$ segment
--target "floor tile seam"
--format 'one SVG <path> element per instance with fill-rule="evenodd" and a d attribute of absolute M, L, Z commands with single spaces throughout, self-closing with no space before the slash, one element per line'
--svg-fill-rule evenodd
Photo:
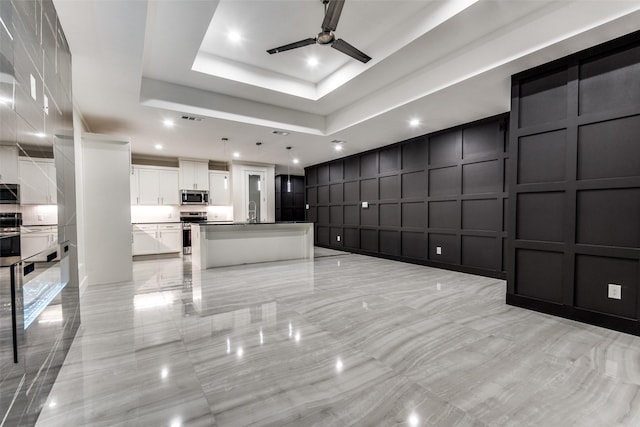
<path fill-rule="evenodd" d="M 475 423 L 480 423 L 482 427 L 488 427 L 491 425 L 482 421 L 457 405 L 449 399 L 445 399 L 440 396 L 429 389 L 403 373 L 399 372 L 395 375 L 405 379 L 409 383 L 419 388 L 427 395 L 432 399 L 442 402 L 455 410 L 459 411 L 469 417 L 473 419 L 475 427 L 481 427 Z"/>
<path fill-rule="evenodd" d="M 193 350 L 189 348 L 188 344 L 185 341 L 185 337 L 183 331 L 179 328 L 177 328 L 182 342 L 182 347 L 184 348 L 191 370 L 199 385 L 198 389 L 207 403 L 211 416 L 216 420 L 216 415 L 213 410 L 213 404 L 210 398 L 207 394 L 202 380 L 195 367 L 195 362 L 194 357 L 192 353 Z"/>

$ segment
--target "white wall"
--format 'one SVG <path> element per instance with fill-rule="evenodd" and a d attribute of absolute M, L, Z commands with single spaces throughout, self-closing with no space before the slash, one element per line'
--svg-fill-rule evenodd
<path fill-rule="evenodd" d="M 247 171 L 261 171 L 265 173 L 266 182 L 264 187 L 266 191 L 267 209 L 266 222 L 275 222 L 275 169 L 274 165 L 266 164 L 257 164 L 237 162 L 233 162 L 231 166 L 232 199 L 233 201 L 233 218 L 234 222 L 246 222 L 248 217 L 248 206 L 246 194 L 248 187 L 245 177 Z"/>
<path fill-rule="evenodd" d="M 128 138 L 87 133 L 82 135 L 82 148 L 83 190 L 85 262 L 89 285 L 127 281 L 132 280 L 131 215 L 130 196 L 130 142 Z"/>
<path fill-rule="evenodd" d="M 87 283 L 87 276 L 85 260 L 85 250 L 86 246 L 85 239 L 84 198 L 83 163 L 82 133 L 85 130 L 81 115 L 78 110 L 74 105 L 73 116 L 75 172 L 76 217 L 77 235 L 77 246 L 78 268 L 80 295 L 85 291 Z"/>

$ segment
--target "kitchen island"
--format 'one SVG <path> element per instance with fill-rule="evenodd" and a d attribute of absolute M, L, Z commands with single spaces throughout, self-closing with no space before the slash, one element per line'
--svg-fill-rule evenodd
<path fill-rule="evenodd" d="M 194 269 L 199 269 L 255 263 L 296 259 L 313 259 L 314 249 L 313 223 L 303 222 L 284 222 L 280 223 L 237 223 L 223 224 L 206 223 L 192 224 L 192 265 Z"/>

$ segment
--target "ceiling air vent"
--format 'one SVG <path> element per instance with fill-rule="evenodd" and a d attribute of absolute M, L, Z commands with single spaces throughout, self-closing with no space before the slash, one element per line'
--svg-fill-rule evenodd
<path fill-rule="evenodd" d="M 201 117 L 185 115 L 183 115 L 182 114 L 181 119 L 189 121 L 200 122 L 204 121 L 203 120 L 203 118 Z"/>

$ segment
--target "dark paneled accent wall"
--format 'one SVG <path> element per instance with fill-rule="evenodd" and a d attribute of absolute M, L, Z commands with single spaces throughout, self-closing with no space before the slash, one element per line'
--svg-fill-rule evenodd
<path fill-rule="evenodd" d="M 503 220 L 506 202 L 505 186 L 507 115 L 502 115 L 413 139 L 349 157 L 306 168 L 307 220 L 315 222 L 315 237 L 317 245 L 496 277 L 505 277 L 503 250 L 506 238 L 506 229 Z"/>
<path fill-rule="evenodd" d="M 513 77 L 510 149 L 511 169 L 509 176 L 509 220 L 508 287 L 507 302 L 513 304 L 640 335 L 639 317 L 640 255 L 640 32 L 573 55 Z M 610 298 L 610 284 L 621 286 L 621 299 Z"/>
<path fill-rule="evenodd" d="M 305 184 L 303 176 L 285 175 L 277 175 L 275 178 L 275 221 L 305 221 Z"/>

